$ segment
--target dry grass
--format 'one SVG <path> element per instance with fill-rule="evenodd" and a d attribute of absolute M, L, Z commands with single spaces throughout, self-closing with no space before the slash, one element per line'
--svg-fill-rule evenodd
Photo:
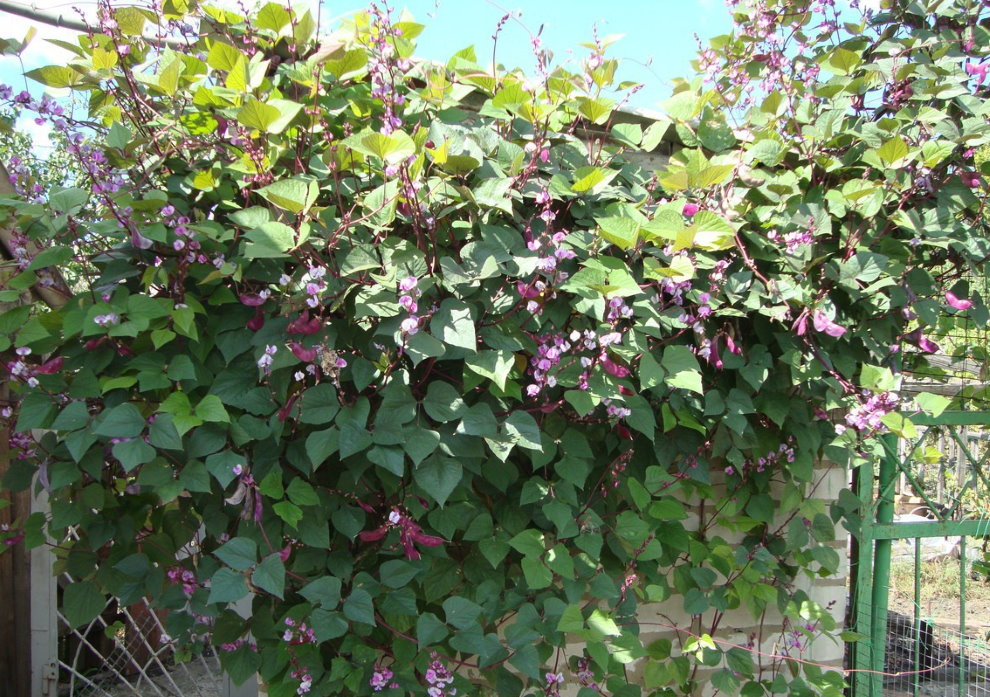
<path fill-rule="evenodd" d="M 960 592 L 960 563 L 958 559 L 940 559 L 921 563 L 920 616 L 942 626 L 959 626 Z M 914 616 L 914 561 L 895 560 L 891 565 L 890 594 L 890 609 L 909 616 Z M 969 573 L 966 579 L 966 626 L 972 628 L 990 626 L 990 583 L 985 577 L 975 578 Z M 973 539 L 975 549 L 983 541 Z"/>

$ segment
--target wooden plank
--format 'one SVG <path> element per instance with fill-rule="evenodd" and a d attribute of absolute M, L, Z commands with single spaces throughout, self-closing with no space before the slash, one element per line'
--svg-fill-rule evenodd
<path fill-rule="evenodd" d="M 56 613 L 58 599 L 57 580 L 53 574 L 54 556 L 47 545 L 42 545 L 30 551 L 31 569 L 31 683 L 35 695 L 50 697 L 57 695 L 58 672 L 57 663 L 58 639 L 58 623 Z M 32 513 L 40 513 L 46 516 L 50 513 L 47 495 L 43 490 L 33 501 Z"/>
<path fill-rule="evenodd" d="M 0 626 L 3 630 L 0 634 L 0 693 L 6 697 L 32 697 L 31 686 L 30 575 L 30 557 L 22 543 L 5 550 L 0 556 Z M 0 510 L 0 524 L 10 525 L 19 520 L 23 521 L 30 513 L 31 504 L 29 491 L 14 493 L 0 490 L 0 497 L 12 503 Z M 0 428 L 0 479 L 5 475 L 10 465 L 9 428 L 3 424 Z M 8 385 L 0 385 L 0 405 L 8 404 L 10 395 Z"/>

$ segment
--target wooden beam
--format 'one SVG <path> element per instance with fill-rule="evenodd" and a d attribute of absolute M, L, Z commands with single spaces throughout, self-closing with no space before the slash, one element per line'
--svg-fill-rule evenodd
<path fill-rule="evenodd" d="M 36 283 L 31 289 L 36 297 L 51 308 L 58 308 L 64 306 L 71 296 L 71 292 L 57 269 L 52 268 L 46 272 L 51 280 L 51 284 Z M 0 226 L 0 256 L 9 260 L 15 259 L 14 249 L 19 243 L 15 236 L 14 227 L 5 224 Z M 16 193 L 10 179 L 8 171 L 3 162 L 0 162 L 0 196 L 15 196 Z M 25 244 L 29 257 L 33 257 L 41 251 L 35 242 L 28 240 Z"/>
<path fill-rule="evenodd" d="M 39 9 L 33 6 L 10 0 L 0 0 L 0 11 L 22 17 L 43 24 L 57 28 L 62 28 L 80 33 L 99 32 L 98 28 L 91 27 L 76 17 Z M 165 38 L 145 34 L 142 38 L 150 44 L 158 46 L 166 46 L 172 48 L 188 47 L 192 43 L 180 38 L 170 37 Z"/>

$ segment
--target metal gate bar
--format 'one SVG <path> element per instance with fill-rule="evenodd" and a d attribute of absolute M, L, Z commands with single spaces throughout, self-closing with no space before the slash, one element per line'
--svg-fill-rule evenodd
<path fill-rule="evenodd" d="M 930 498 L 908 464 L 934 429 L 967 426 L 990 426 L 990 412 L 947 412 L 936 418 L 925 415 L 910 416 L 911 422 L 925 428 L 918 438 L 907 439 L 906 448 L 892 435 L 882 437 L 882 456 L 861 466 L 854 474 L 853 488 L 861 503 L 860 520 L 851 525 L 852 541 L 851 623 L 860 638 L 850 652 L 853 673 L 852 694 L 856 697 L 879 697 L 883 694 L 887 645 L 892 549 L 894 540 L 914 540 L 914 571 L 911 651 L 912 671 L 910 689 L 913 697 L 919 696 L 924 675 L 943 666 L 921 666 L 922 638 L 930 639 L 931 630 L 922 619 L 922 539 L 937 537 L 959 537 L 959 623 L 958 646 L 951 652 L 958 656 L 956 697 L 966 697 L 971 662 L 967 655 L 968 641 L 966 623 L 967 561 L 967 536 L 977 537 L 990 535 L 990 519 L 951 520 L 963 513 L 962 490 L 983 486 L 990 492 L 989 450 L 979 458 L 974 457 L 967 441 L 954 431 L 943 441 L 954 443 L 960 460 L 956 470 L 957 485 L 961 490 L 948 508 Z M 906 480 L 937 519 L 927 522 L 894 522 L 894 490 L 898 479 Z M 968 464 L 969 474 L 964 477 L 963 463 Z"/>

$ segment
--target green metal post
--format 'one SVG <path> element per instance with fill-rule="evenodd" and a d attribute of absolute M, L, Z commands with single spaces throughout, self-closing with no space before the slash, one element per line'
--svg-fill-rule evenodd
<path fill-rule="evenodd" d="M 965 697 L 968 692 L 967 669 L 968 662 L 965 651 L 966 637 L 966 610 L 967 558 L 966 537 L 961 535 L 959 544 L 960 552 L 960 601 L 959 620 L 960 628 L 959 653 L 958 697 Z"/>
<path fill-rule="evenodd" d="M 873 461 L 868 461 L 857 468 L 854 472 L 854 489 L 861 503 L 861 526 L 858 535 L 853 536 L 853 581 L 852 596 L 854 604 L 853 613 L 855 631 L 863 637 L 855 643 L 853 657 L 853 666 L 857 671 L 853 676 L 851 697 L 867 697 L 870 687 L 868 671 L 871 667 L 871 601 L 873 557 L 873 510 L 874 472 Z"/>
<path fill-rule="evenodd" d="M 922 561 L 921 550 L 921 544 L 922 538 L 915 538 L 914 555 L 914 598 L 913 609 L 914 639 L 913 664 L 912 669 L 917 672 L 921 665 L 921 608 L 920 604 L 921 592 L 921 565 Z M 918 697 L 920 686 L 920 674 L 915 671 L 912 681 L 912 697 Z"/>
<path fill-rule="evenodd" d="M 877 539 L 874 544 L 873 589 L 871 606 L 871 669 L 869 697 L 881 697 L 883 690 L 883 675 L 885 660 L 892 539 Z M 897 442 L 895 436 L 888 435 L 883 437 L 885 444 L 885 453 L 879 462 L 878 495 L 876 506 L 876 523 L 881 524 L 893 523 L 894 513 L 893 488 L 897 470 Z"/>

